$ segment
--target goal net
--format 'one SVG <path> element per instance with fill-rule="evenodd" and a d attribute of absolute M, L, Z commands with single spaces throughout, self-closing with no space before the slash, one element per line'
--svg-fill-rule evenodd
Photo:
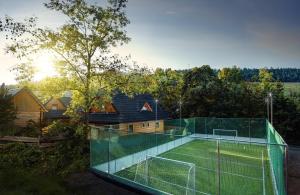
<path fill-rule="evenodd" d="M 224 136 L 230 136 L 237 137 L 238 135 L 238 131 L 236 130 L 220 129 L 213 129 L 213 135 Z"/>
<path fill-rule="evenodd" d="M 174 194 L 195 194 L 195 166 L 194 164 L 181 161 L 154 156 L 146 156 L 146 159 L 137 164 L 136 169 L 135 177 L 134 181 L 141 184 L 167 193 Z"/>

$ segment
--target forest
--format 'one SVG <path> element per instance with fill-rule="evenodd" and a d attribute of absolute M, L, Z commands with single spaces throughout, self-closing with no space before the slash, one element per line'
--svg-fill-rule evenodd
<path fill-rule="evenodd" d="M 293 95 L 285 94 L 284 83 L 276 80 L 268 69 L 258 69 L 258 75 L 257 82 L 248 82 L 243 79 L 242 70 L 236 67 L 220 69 L 217 73 L 208 64 L 185 71 L 184 73 L 170 70 L 170 69 L 165 70 L 157 69 L 154 75 L 156 75 L 157 87 L 152 93 L 156 94 L 165 109 L 172 113 L 174 118 L 178 117 L 178 109 L 179 99 L 182 103 L 182 109 L 183 117 L 192 117 L 196 116 L 211 117 L 223 117 L 228 118 L 232 117 L 267 118 L 266 104 L 265 100 L 269 92 L 273 93 L 274 103 L 274 126 L 289 144 L 299 144 L 300 134 L 298 130 L 300 123 L 300 93 L 294 93 Z M 174 78 L 178 80 L 173 80 L 170 75 Z"/>
<path fill-rule="evenodd" d="M 269 68 L 268 70 L 271 74 L 272 72 L 273 77 L 276 81 L 287 82 L 300 82 L 300 69 L 298 68 Z M 255 68 L 245 68 L 241 69 L 242 76 L 245 81 L 258 81 L 259 71 L 259 69 Z"/>

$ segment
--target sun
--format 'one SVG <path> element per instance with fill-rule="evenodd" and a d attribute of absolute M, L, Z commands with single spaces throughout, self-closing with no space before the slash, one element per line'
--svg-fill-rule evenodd
<path fill-rule="evenodd" d="M 50 53 L 44 52 L 36 56 L 36 57 L 33 61 L 33 65 L 37 70 L 37 71 L 34 77 L 34 80 L 38 81 L 43 79 L 44 78 L 53 76 L 57 75 L 57 73 L 53 65 L 54 63 L 54 57 L 49 54 Z"/>

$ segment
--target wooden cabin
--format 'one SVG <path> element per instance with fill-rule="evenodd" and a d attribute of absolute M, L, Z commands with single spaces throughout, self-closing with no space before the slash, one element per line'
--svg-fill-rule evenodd
<path fill-rule="evenodd" d="M 47 101 L 44 105 L 45 107 L 48 111 L 45 115 L 45 120 L 49 122 L 59 119 L 60 120 L 65 120 L 70 118 L 68 116 L 64 114 L 66 111 L 71 101 L 71 97 L 61 97 L 59 98 L 52 98 Z"/>
<path fill-rule="evenodd" d="M 37 123 L 41 123 L 44 117 L 44 113 L 48 111 L 47 110 L 44 106 L 39 100 L 28 88 L 24 87 L 24 88 L 9 89 L 8 94 L 12 95 L 12 100 L 14 105 L 17 112 L 15 121 L 14 121 L 17 126 L 24 127 L 26 126 L 29 120 L 31 120 Z"/>

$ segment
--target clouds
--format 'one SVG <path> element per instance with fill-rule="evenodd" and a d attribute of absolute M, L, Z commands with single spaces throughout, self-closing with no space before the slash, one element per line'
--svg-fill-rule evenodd
<path fill-rule="evenodd" d="M 300 26 L 287 27 L 283 25 L 279 25 L 275 22 L 271 22 L 267 23 L 262 23 L 250 24 L 248 28 L 249 34 L 252 38 L 254 44 L 258 47 L 268 50 L 270 50 L 278 55 L 285 57 L 292 57 L 299 58 L 300 52 Z"/>
<path fill-rule="evenodd" d="M 215 1 L 209 0 L 129 0 L 126 13 L 132 23 L 127 28 L 132 41 L 126 46 L 115 50 L 122 55 L 131 54 L 136 61 L 142 64 L 147 64 L 152 67 L 169 67 L 181 69 L 204 64 L 208 64 L 218 67 L 226 65 L 230 66 L 235 64 L 243 67 L 276 66 L 294 67 L 299 65 L 300 59 L 300 14 L 298 10 L 300 6 L 300 1 L 296 0 L 235 0 L 225 1 L 219 0 Z M 40 23 L 44 26 L 56 27 L 63 23 L 66 19 L 55 13 L 44 8 L 40 0 L 31 0 L 25 1 L 11 0 L 9 1 L 0 1 L 0 12 L 15 17 L 21 17 L 35 15 L 40 18 Z M 6 65 L 9 57 L 0 57 L 0 61 Z M 89 0 L 91 2 L 103 3 L 103 1 Z"/>

